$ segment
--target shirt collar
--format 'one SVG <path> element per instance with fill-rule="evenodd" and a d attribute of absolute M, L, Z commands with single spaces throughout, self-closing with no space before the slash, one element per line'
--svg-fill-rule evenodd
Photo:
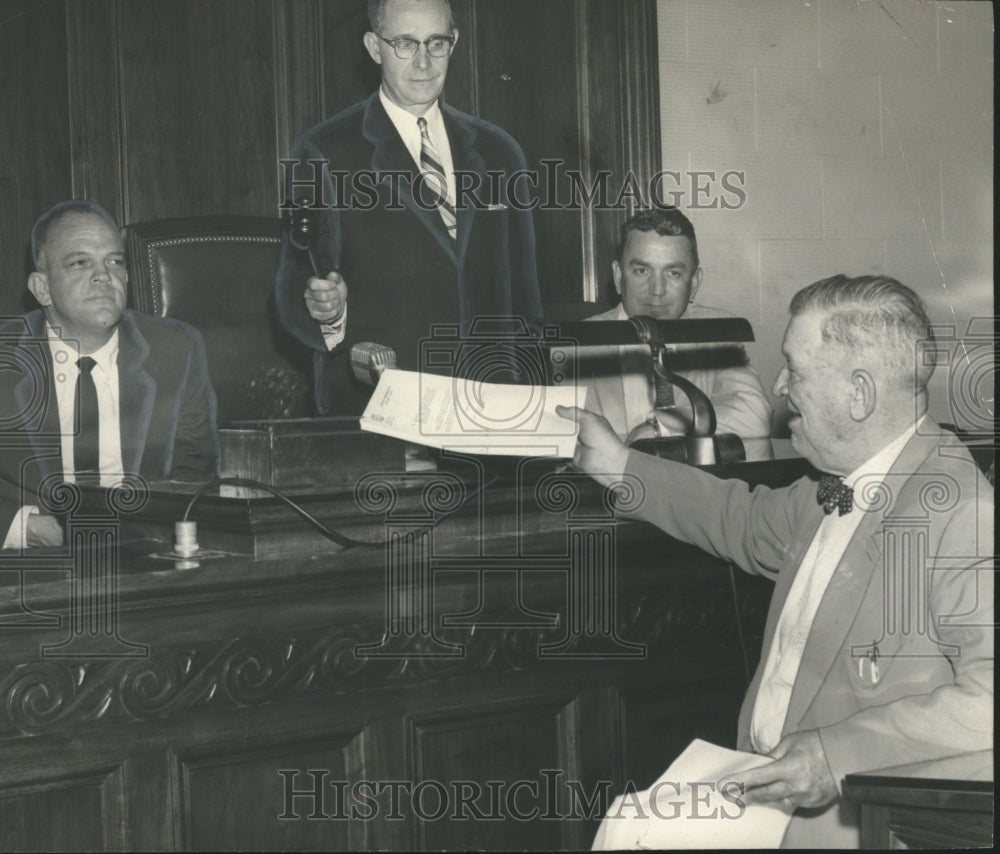
<path fill-rule="evenodd" d="M 876 484 L 881 483 L 894 464 L 905 446 L 914 435 L 919 426 L 925 420 L 926 414 L 844 478 L 844 483 L 852 488 L 865 479 L 867 488 L 855 491 L 855 503 L 862 509 L 866 509 L 878 501 L 877 490 L 870 488 Z"/>
<path fill-rule="evenodd" d="M 414 132 L 419 133 L 417 129 L 417 116 L 404 109 L 391 100 L 386 93 L 384 86 L 379 87 L 379 98 L 390 119 L 397 128 L 401 127 L 412 128 Z M 438 100 L 436 100 L 422 115 L 426 120 L 429 126 L 435 125 L 440 119 L 441 113 Z"/>
<path fill-rule="evenodd" d="M 45 327 L 51 354 L 56 364 L 71 364 L 75 366 L 80 356 L 77 350 L 62 339 L 50 324 L 46 322 Z M 117 326 L 113 331 L 108 341 L 97 350 L 88 354 L 105 373 L 110 373 L 111 369 L 116 365 L 119 345 L 119 331 Z"/>

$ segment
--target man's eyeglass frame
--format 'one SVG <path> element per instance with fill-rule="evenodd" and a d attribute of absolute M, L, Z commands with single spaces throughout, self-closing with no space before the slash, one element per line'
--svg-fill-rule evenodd
<path fill-rule="evenodd" d="M 398 59 L 405 60 L 413 59 L 419 51 L 421 44 L 425 47 L 429 56 L 436 58 L 443 58 L 451 54 L 456 40 L 454 36 L 436 35 L 422 41 L 408 37 L 401 37 L 391 40 L 387 39 L 376 32 L 378 38 L 391 46 Z M 444 52 L 439 54 L 431 51 L 431 42 L 440 42 L 447 43 L 447 48 Z M 411 53 L 404 54 L 400 45 L 402 43 L 416 44 Z"/>

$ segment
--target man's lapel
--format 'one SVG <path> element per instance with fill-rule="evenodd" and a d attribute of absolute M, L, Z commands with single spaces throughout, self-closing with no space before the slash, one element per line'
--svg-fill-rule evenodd
<path fill-rule="evenodd" d="M 865 598 L 872 576 L 881 565 L 882 545 L 882 511 L 866 513 L 850 542 L 829 583 L 818 608 L 810 630 L 790 699 L 783 732 L 795 731 L 804 714 L 815 698 L 842 648 L 847 634 L 865 603 Z"/>
<path fill-rule="evenodd" d="M 902 451 L 886 477 L 889 501 L 878 509 L 871 509 L 865 513 L 833 575 L 814 618 L 789 702 L 784 732 L 795 731 L 819 692 L 845 642 L 849 630 L 864 607 L 882 608 L 882 601 L 865 601 L 874 572 L 882 571 L 884 519 L 898 512 L 901 493 L 910 477 L 921 468 L 938 444 L 939 426 L 927 418 L 920 434 L 912 437 Z"/>
<path fill-rule="evenodd" d="M 824 516 L 818 502 L 812 504 L 811 497 L 815 493 L 806 490 L 802 501 L 808 502 L 801 510 L 801 524 L 802 535 L 796 539 L 786 561 L 784 569 L 778 573 L 767 616 L 764 630 L 760 663 L 751 682 L 741 710 L 740 723 L 740 733 L 749 734 L 750 721 L 764 668 L 770 654 L 771 647 L 775 640 L 777 625 L 794 579 L 803 558 L 811 543 Z"/>
<path fill-rule="evenodd" d="M 24 361 L 22 377 L 14 387 L 13 391 L 17 412 L 23 414 L 25 431 L 29 437 L 41 480 L 62 476 L 61 451 L 61 429 L 53 374 L 52 355 L 46 340 L 46 333 L 43 311 L 34 311 L 25 316 L 25 331 L 19 342 L 18 352 Z"/>
<path fill-rule="evenodd" d="M 365 139 L 374 146 L 371 162 L 371 169 L 379 176 L 378 180 L 388 186 L 399 186 L 399 199 L 419 220 L 457 265 L 458 258 L 455 247 L 435 206 L 417 204 L 410 181 L 391 177 L 387 172 L 403 172 L 415 178 L 419 170 L 384 108 L 377 92 L 369 98 L 365 109 L 362 127 L 362 133 Z M 459 222 L 459 233 L 461 236 L 461 227 Z"/>
<path fill-rule="evenodd" d="M 475 173 L 479 178 L 475 185 L 480 195 L 487 184 L 486 167 L 485 162 L 479 150 L 475 148 L 476 132 L 474 127 L 459 116 L 457 112 L 442 102 L 441 109 L 451 149 L 454 170 L 459 173 Z M 476 213 L 476 204 L 459 203 L 456 197 L 457 236 L 457 258 L 464 258 Z M 458 192 L 456 179 L 456 196 Z"/>
<path fill-rule="evenodd" d="M 118 357 L 120 426 L 124 472 L 130 474 L 139 473 L 151 421 L 158 383 L 143 367 L 150 354 L 149 344 L 136 325 L 130 312 L 126 310 L 119 327 L 119 352 Z"/>

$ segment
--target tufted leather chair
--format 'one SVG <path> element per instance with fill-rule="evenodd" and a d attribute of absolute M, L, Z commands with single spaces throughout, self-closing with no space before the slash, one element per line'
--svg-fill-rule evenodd
<path fill-rule="evenodd" d="M 309 352 L 278 325 L 273 305 L 272 292 L 278 261 L 282 223 L 279 219 L 238 216 L 210 216 L 146 221 L 130 225 L 126 230 L 130 306 L 137 310 L 187 321 L 204 335 L 210 374 L 219 400 L 219 425 L 248 420 L 303 417 L 315 414 L 311 402 L 311 361 Z"/>

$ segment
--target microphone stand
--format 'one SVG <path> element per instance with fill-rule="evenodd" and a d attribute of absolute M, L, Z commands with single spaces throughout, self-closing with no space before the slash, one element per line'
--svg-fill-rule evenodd
<path fill-rule="evenodd" d="M 717 420 L 713 405 L 705 392 L 687 379 L 675 373 L 670 369 L 667 349 L 664 342 L 660 323 L 651 317 L 640 315 L 629 318 L 640 341 L 650 347 L 654 372 L 659 379 L 666 381 L 683 392 L 688 399 L 692 412 L 692 424 L 688 434 L 683 437 L 667 437 L 659 439 L 641 439 L 633 442 L 631 447 L 643 452 L 674 459 L 682 455 L 684 462 L 694 465 L 711 465 L 721 462 L 745 461 L 745 449 L 741 440 L 734 434 L 716 435 Z M 684 445 L 678 453 L 678 440 Z"/>
<path fill-rule="evenodd" d="M 687 454 L 687 462 L 694 465 L 710 465 L 716 463 L 715 442 L 715 434 L 717 423 L 714 408 L 708 396 L 691 381 L 672 372 L 669 367 L 667 359 L 667 351 L 663 343 L 651 346 L 653 358 L 653 370 L 658 376 L 683 392 L 688 399 L 692 410 L 692 424 L 689 432 L 684 438 Z"/>

